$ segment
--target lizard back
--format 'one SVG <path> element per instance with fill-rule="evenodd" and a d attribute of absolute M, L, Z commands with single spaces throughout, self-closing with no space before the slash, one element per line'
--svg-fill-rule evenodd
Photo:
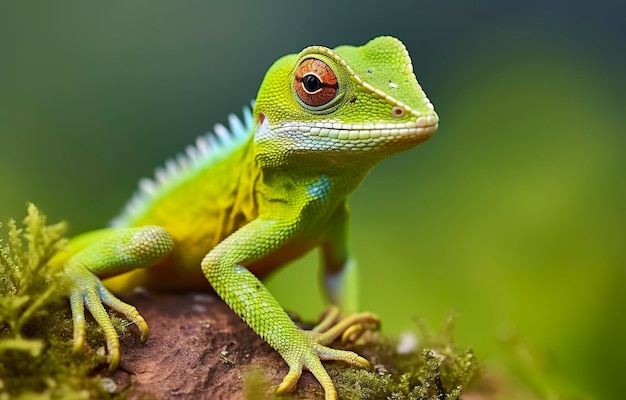
<path fill-rule="evenodd" d="M 197 139 L 195 145 L 187 147 L 185 152 L 167 161 L 163 167 L 157 168 L 153 178 L 140 179 L 138 190 L 127 203 L 122 212 L 110 222 L 111 227 L 124 227 L 150 225 L 157 225 L 166 228 L 176 243 L 175 249 L 169 261 L 183 266 L 197 269 L 201 258 L 211 249 L 231 233 L 257 216 L 258 210 L 254 193 L 255 182 L 259 175 L 252 156 L 254 129 L 251 107 L 244 107 L 242 119 L 233 114 L 229 115 L 229 127 L 219 124 L 211 131 Z"/>

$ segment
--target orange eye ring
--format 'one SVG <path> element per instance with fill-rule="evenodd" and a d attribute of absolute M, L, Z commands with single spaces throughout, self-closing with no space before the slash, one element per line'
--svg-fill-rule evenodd
<path fill-rule="evenodd" d="M 294 88 L 300 100 L 305 104 L 312 107 L 319 107 L 327 104 L 336 97 L 338 90 L 338 82 L 337 77 L 331 68 L 321 60 L 310 58 L 301 62 L 295 73 Z"/>

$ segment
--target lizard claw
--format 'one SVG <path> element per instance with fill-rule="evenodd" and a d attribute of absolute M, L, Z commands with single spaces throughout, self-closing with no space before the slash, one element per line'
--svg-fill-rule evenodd
<path fill-rule="evenodd" d="M 302 368 L 296 368 L 298 367 L 290 368 L 288 374 L 284 377 L 281 383 L 276 390 L 276 394 L 283 394 L 291 392 L 295 389 L 297 383 L 302 373 Z"/>
<path fill-rule="evenodd" d="M 343 344 L 356 342 L 366 330 L 366 328 L 363 323 L 357 323 L 349 327 L 342 333 L 341 338 L 341 343 Z"/>

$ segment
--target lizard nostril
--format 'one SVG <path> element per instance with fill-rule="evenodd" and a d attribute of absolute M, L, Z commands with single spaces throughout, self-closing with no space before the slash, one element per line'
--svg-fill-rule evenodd
<path fill-rule="evenodd" d="M 391 111 L 391 116 L 397 118 L 403 117 L 405 112 L 404 108 L 398 106 L 394 106 Z"/>

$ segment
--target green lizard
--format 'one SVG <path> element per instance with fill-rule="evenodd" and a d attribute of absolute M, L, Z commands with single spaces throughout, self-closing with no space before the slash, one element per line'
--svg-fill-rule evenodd
<path fill-rule="evenodd" d="M 230 115 L 230 129 L 220 125 L 187 150 L 186 154 L 158 169 L 154 180 L 143 179 L 138 192 L 109 228 L 86 233 L 73 239 L 66 250 L 52 261 L 63 266 L 74 323 L 74 349 L 79 351 L 85 340 L 85 306 L 105 332 L 111 370 L 116 368 L 120 358 L 119 339 L 103 304 L 120 313 L 139 327 L 142 340 L 148 339 L 148 325 L 135 308 L 114 296 L 99 280 L 126 273 L 109 281 L 107 286 L 119 289 L 138 285 L 157 290 L 214 290 L 247 324 L 282 356 L 290 369 L 276 392 L 293 391 L 304 367 L 311 371 L 324 388 L 326 399 L 336 399 L 336 391 L 320 360 L 340 360 L 354 366 L 369 368 L 369 362 L 355 353 L 326 347 L 338 337 L 354 338 L 378 319 L 370 313 L 357 313 L 339 320 L 336 307 L 312 331 L 299 330 L 259 279 L 275 268 L 317 247 L 321 248 L 326 287 L 331 303 L 342 306 L 344 311 L 356 311 L 355 263 L 347 245 L 348 197 L 377 162 L 391 155 L 409 149 L 430 137 L 438 127 L 438 116 L 416 79 L 407 50 L 398 39 L 380 36 L 360 47 L 343 46 L 332 49 L 316 45 L 279 59 L 268 70 L 251 111 L 245 107 L 243 121 Z"/>

